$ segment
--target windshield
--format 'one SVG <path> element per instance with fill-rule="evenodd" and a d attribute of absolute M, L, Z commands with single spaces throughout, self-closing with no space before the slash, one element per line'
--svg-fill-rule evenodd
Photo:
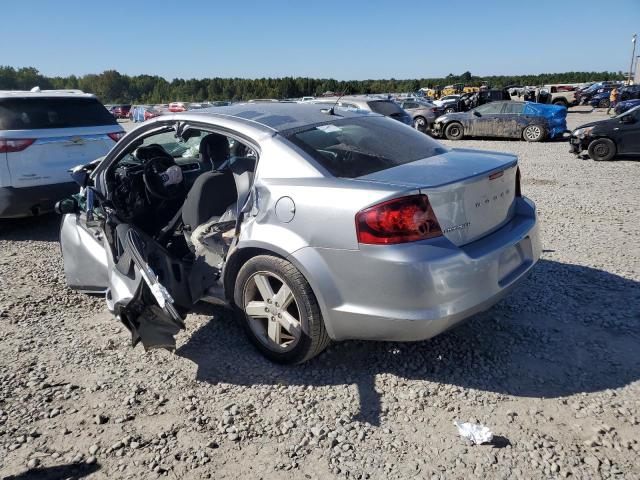
<path fill-rule="evenodd" d="M 287 139 L 302 149 L 331 174 L 336 177 L 347 178 L 355 178 L 444 153 L 446 149 L 437 142 L 421 132 L 388 118 L 376 117 L 362 117 L 345 119 L 283 134 Z"/>
<path fill-rule="evenodd" d="M 637 118 L 640 114 L 640 105 L 638 105 L 620 114 L 613 118 L 620 118 L 624 116 L 631 115 L 635 116 Z"/>

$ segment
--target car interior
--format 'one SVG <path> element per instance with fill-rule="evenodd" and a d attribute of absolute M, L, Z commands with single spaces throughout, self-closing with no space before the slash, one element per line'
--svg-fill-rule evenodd
<path fill-rule="evenodd" d="M 239 193 L 246 202 L 249 186 L 252 182 L 257 160 L 256 150 L 235 139 L 218 133 L 187 127 L 178 134 L 173 125 L 164 130 L 138 140 L 128 147 L 109 168 L 106 174 L 108 198 L 121 222 L 134 226 L 176 258 L 188 259 L 194 257 L 195 229 L 204 224 L 225 223 L 224 228 L 233 231 L 238 217 Z"/>

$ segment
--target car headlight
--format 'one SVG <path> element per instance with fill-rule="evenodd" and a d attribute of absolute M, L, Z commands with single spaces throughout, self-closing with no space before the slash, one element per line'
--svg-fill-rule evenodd
<path fill-rule="evenodd" d="M 587 135 L 592 131 L 593 127 L 587 127 L 583 128 L 580 128 L 575 130 L 572 134 L 573 136 L 578 137 L 583 137 Z"/>

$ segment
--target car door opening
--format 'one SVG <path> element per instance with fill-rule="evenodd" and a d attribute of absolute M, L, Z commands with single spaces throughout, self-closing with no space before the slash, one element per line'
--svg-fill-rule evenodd
<path fill-rule="evenodd" d="M 131 331 L 133 344 L 142 343 L 145 349 L 158 348 L 175 349 L 174 335 L 183 328 L 186 315 L 219 281 L 226 257 L 239 231 L 242 218 L 239 206 L 245 206 L 257 161 L 256 152 L 239 141 L 221 134 L 189 128 L 177 135 L 173 129 L 166 128 L 134 143 L 122 152 L 105 173 L 107 197 L 92 209 L 96 218 L 104 224 L 105 236 L 112 254 L 108 273 L 107 302 L 109 309 Z"/>

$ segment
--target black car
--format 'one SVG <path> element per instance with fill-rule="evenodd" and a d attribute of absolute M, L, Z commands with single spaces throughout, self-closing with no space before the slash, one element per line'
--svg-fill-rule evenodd
<path fill-rule="evenodd" d="M 481 105 L 468 112 L 461 112 L 446 114 L 436 119 L 431 132 L 435 136 L 443 136 L 450 140 L 459 140 L 465 137 L 498 137 L 523 139 L 530 142 L 536 142 L 548 138 L 553 138 L 566 130 L 566 109 L 559 107 L 514 101 L 498 101 Z M 563 114 L 552 109 L 564 110 Z M 534 104 L 538 107 L 530 107 Z"/>
<path fill-rule="evenodd" d="M 570 139 L 571 152 L 578 155 L 586 150 L 590 158 L 599 161 L 607 161 L 612 159 L 618 154 L 624 154 L 640 155 L 640 105 L 630 110 L 613 118 L 586 124 L 581 126 L 572 132 Z"/>

